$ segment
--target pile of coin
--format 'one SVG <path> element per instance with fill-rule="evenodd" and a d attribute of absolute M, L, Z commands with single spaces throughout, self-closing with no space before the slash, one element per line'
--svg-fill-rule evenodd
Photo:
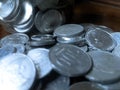
<path fill-rule="evenodd" d="M 65 18 L 62 12 L 58 10 L 57 4 L 59 0 L 43 0 L 13 0 L 5 0 L 0 2 L 0 18 L 3 24 L 8 26 L 7 31 L 12 33 L 0 39 L 0 45 L 0 89 L 3 90 L 9 89 L 12 90 L 81 90 L 79 89 L 86 90 L 120 90 L 120 36 L 120 32 L 114 32 L 111 28 L 101 25 L 90 24 L 86 23 L 82 24 L 65 24 Z M 34 29 L 31 29 L 34 25 L 39 32 L 35 33 L 27 34 L 26 32 L 30 31 L 34 32 Z M 34 14 L 36 5 L 41 11 L 39 10 Z M 45 7 L 44 5 L 50 5 Z M 4 10 L 8 10 L 5 13 Z"/>

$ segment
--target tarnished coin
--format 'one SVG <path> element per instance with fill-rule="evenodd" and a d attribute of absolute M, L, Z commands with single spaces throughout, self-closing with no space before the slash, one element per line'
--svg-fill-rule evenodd
<path fill-rule="evenodd" d="M 117 45 L 120 45 L 120 32 L 115 32 L 111 33 L 112 36 L 115 41 L 116 41 Z"/>
<path fill-rule="evenodd" d="M 116 81 L 120 79 L 120 68 L 119 70 L 120 66 L 120 58 L 117 56 L 116 56 L 109 52 L 103 51 L 97 50 L 99 51 L 91 51 L 88 53 L 91 57 L 93 61 L 93 68 L 86 76 L 89 80 L 102 83 L 111 83 Z"/>
<path fill-rule="evenodd" d="M 23 54 L 17 53 L 13 54 L 8 55 L 0 60 L 0 78 L 1 76 L 0 81 L 0 90 L 9 90 L 7 89 L 12 90 L 29 90 L 31 87 L 35 79 L 36 71 L 33 63 L 29 57 Z"/>
<path fill-rule="evenodd" d="M 35 25 L 38 30 L 42 33 L 52 33 L 55 29 L 56 28 L 62 24 L 63 22 L 63 17 L 61 13 L 59 11 L 55 10 L 49 10 L 45 12 L 42 16 L 41 18 L 41 13 L 38 12 L 37 17 L 36 15 L 35 22 L 36 22 Z"/>
<path fill-rule="evenodd" d="M 38 78 L 43 78 L 44 77 L 51 72 L 52 68 L 51 61 L 50 63 L 48 52 L 49 54 L 49 50 L 44 48 L 35 48 L 37 49 L 33 49 L 27 52 L 29 53 L 27 54 L 33 61 L 36 67 L 38 75 Z"/>
<path fill-rule="evenodd" d="M 100 86 L 100 85 L 96 83 L 89 82 L 85 81 L 87 82 L 79 82 L 74 84 L 70 86 L 69 90 L 106 90 L 104 89 Z"/>
<path fill-rule="evenodd" d="M 50 60 L 54 69 L 59 73 L 66 76 L 72 77 L 79 76 L 85 74 L 91 69 L 92 65 L 92 61 L 89 55 L 83 51 L 78 47 L 74 45 L 66 44 L 58 44 L 54 46 L 50 49 L 49 55 L 50 59 Z"/>
<path fill-rule="evenodd" d="M 87 32 L 85 36 L 85 38 L 89 46 L 94 49 L 97 49 L 111 51 L 116 45 L 116 43 L 112 37 L 108 32 L 101 30 L 91 30 Z"/>
<path fill-rule="evenodd" d="M 42 90 L 69 90 L 70 80 L 70 78 L 65 76 L 60 76 L 58 77 L 46 85 L 46 87 Z"/>
<path fill-rule="evenodd" d="M 9 44 L 24 44 L 28 42 L 29 38 L 27 34 L 19 33 L 15 33 L 8 35 L 2 38 L 1 41 L 1 45 L 3 46 Z"/>
<path fill-rule="evenodd" d="M 54 34 L 55 36 L 62 37 L 67 37 L 72 36 L 81 35 L 82 34 L 84 30 L 83 31 L 83 26 L 76 24 L 64 24 L 66 25 L 59 26 L 59 27 L 55 29 Z"/>

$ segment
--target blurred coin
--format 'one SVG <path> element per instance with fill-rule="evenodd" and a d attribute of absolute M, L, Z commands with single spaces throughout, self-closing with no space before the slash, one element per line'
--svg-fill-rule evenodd
<path fill-rule="evenodd" d="M 85 81 L 87 82 L 79 82 L 74 84 L 70 86 L 69 90 L 106 90 L 104 89 L 100 86 L 98 85 L 100 84 L 89 82 Z"/>
<path fill-rule="evenodd" d="M 64 24 L 66 25 L 59 26 L 59 27 L 55 29 L 54 34 L 55 36 L 60 37 L 67 37 L 72 36 L 81 35 L 83 32 L 83 26 L 76 24 Z"/>
<path fill-rule="evenodd" d="M 40 10 L 44 11 L 45 10 L 53 8 L 58 4 L 59 0 L 39 0 L 37 6 Z"/>
<path fill-rule="evenodd" d="M 0 60 L 0 78 L 1 76 L 0 81 L 0 89 L 3 90 L 9 90 L 7 89 L 12 90 L 29 90 L 29 89 L 32 85 L 34 81 L 35 77 L 35 68 L 33 63 L 29 57 L 23 54 L 17 53 L 13 54 L 8 55 Z"/>
<path fill-rule="evenodd" d="M 116 81 L 120 79 L 120 68 L 119 70 L 120 66 L 120 58 L 117 56 L 116 56 L 109 52 L 103 51 L 90 51 L 88 54 L 90 55 L 93 61 L 93 68 L 86 76 L 89 80 L 102 83 L 111 83 Z"/>
<path fill-rule="evenodd" d="M 33 61 L 36 67 L 38 75 L 38 78 L 42 78 L 46 76 L 48 74 L 49 74 L 52 69 L 52 65 L 51 64 L 48 56 L 49 50 L 44 48 L 35 48 L 37 49 L 33 49 L 27 52 L 29 53 L 27 54 Z"/>
<path fill-rule="evenodd" d="M 115 32 L 111 33 L 112 36 L 115 41 L 116 41 L 117 45 L 120 45 L 120 32 Z"/>
<path fill-rule="evenodd" d="M 89 46 L 94 49 L 97 49 L 110 51 L 116 46 L 116 42 L 115 42 L 110 34 L 105 31 L 101 30 L 91 30 L 86 33 L 85 38 Z"/>
<path fill-rule="evenodd" d="M 68 87 L 69 89 L 70 79 L 71 78 L 64 76 L 60 76 L 58 77 L 49 83 L 47 85 L 43 90 L 69 90 Z"/>
<path fill-rule="evenodd" d="M 8 35 L 2 38 L 1 41 L 1 45 L 3 46 L 9 44 L 24 44 L 28 42 L 29 38 L 27 34 L 19 33 L 15 33 Z"/>
<path fill-rule="evenodd" d="M 59 11 L 55 10 L 50 10 L 46 11 L 43 15 L 42 13 L 42 17 L 40 12 L 38 12 L 38 14 L 36 16 L 35 21 L 35 25 L 38 30 L 42 33 L 52 33 L 54 30 L 56 28 L 62 24 L 63 22 L 63 17 L 61 13 Z"/>
<path fill-rule="evenodd" d="M 66 44 L 58 44 L 54 46 L 50 49 L 49 55 L 50 59 L 50 60 L 54 69 L 59 73 L 66 76 L 72 77 L 79 76 L 85 74 L 91 69 L 92 65 L 92 61 L 89 55 L 83 51 L 78 47 L 74 45 Z"/>

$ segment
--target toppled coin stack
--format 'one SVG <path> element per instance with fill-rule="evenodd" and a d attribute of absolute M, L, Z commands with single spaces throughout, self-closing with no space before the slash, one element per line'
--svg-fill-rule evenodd
<path fill-rule="evenodd" d="M 57 4 L 59 0 L 43 0 L 25 0 L 5 0 L 0 2 L 0 17 L 2 25 L 7 27 L 6 30 L 12 33 L 0 39 L 0 90 L 59 90 L 120 90 L 120 32 L 115 32 L 110 28 L 102 25 L 98 25 L 86 23 L 82 24 L 62 24 L 65 22 L 65 18 L 62 13 L 57 10 Z M 38 31 L 36 34 L 27 34 L 26 32 L 30 31 L 34 32 L 32 27 L 35 26 Z M 35 6 L 36 6 L 43 11 L 38 10 L 36 14 L 34 10 Z"/>

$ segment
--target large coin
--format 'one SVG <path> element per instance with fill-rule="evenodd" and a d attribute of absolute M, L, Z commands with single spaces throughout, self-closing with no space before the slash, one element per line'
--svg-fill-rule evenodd
<path fill-rule="evenodd" d="M 7 89 L 12 90 L 29 90 L 31 87 L 34 81 L 36 75 L 36 71 L 33 63 L 29 57 L 23 54 L 15 53 L 16 54 L 12 54 L 8 55 L 0 60 L 0 78 L 1 76 L 0 81 L 0 90 L 9 90 Z"/>
<path fill-rule="evenodd" d="M 56 45 L 50 49 L 49 55 L 50 59 L 51 62 L 54 69 L 59 73 L 63 75 L 69 76 L 71 77 L 78 76 L 82 75 L 86 73 L 91 69 L 92 65 L 92 61 L 89 55 L 87 54 L 78 47 L 74 45 L 66 44 L 58 44 Z"/>
<path fill-rule="evenodd" d="M 102 83 L 111 83 L 116 81 L 120 79 L 120 68 L 119 70 L 120 66 L 120 58 L 116 56 L 111 53 L 104 51 L 90 51 L 89 54 L 92 58 L 93 62 L 93 68 L 86 76 L 89 80 Z"/>
<path fill-rule="evenodd" d="M 76 83 L 70 86 L 69 90 L 106 90 L 102 88 L 99 84 L 90 82 L 79 82 L 77 83 Z"/>
<path fill-rule="evenodd" d="M 76 24 L 64 24 L 66 25 L 59 26 L 59 27 L 55 29 L 54 34 L 55 36 L 62 37 L 67 37 L 72 36 L 81 35 L 83 32 L 83 26 Z"/>
<path fill-rule="evenodd" d="M 49 74 L 52 69 L 52 66 L 50 62 L 48 54 L 49 52 L 49 50 L 44 48 L 35 48 L 37 49 L 33 49 L 29 51 L 27 55 L 31 58 L 35 65 L 37 70 L 38 76 L 38 78 L 43 78 L 44 77 L 48 74 Z"/>
<path fill-rule="evenodd" d="M 98 49 L 110 51 L 116 46 L 116 43 L 112 37 L 108 32 L 101 30 L 91 30 L 87 32 L 85 36 L 87 42 L 90 47 L 94 49 Z"/>

